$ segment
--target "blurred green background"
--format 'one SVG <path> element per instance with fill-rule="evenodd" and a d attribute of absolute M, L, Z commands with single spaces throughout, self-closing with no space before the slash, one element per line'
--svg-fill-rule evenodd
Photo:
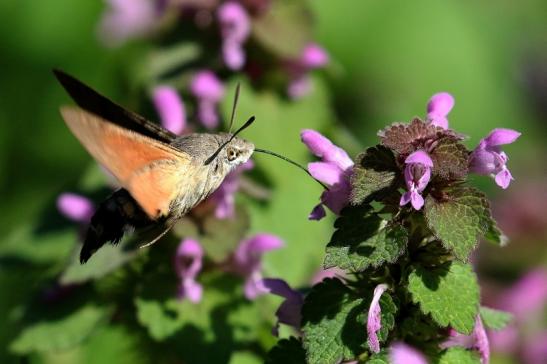
<path fill-rule="evenodd" d="M 544 187 L 546 182 L 545 151 L 547 108 L 547 2 L 542 0 L 460 1 L 341 1 L 315 0 L 309 2 L 314 11 L 316 40 L 329 51 L 333 62 L 317 81 L 327 85 L 325 94 L 316 95 L 307 101 L 312 109 L 315 102 L 326 103 L 327 112 L 316 116 L 320 121 L 303 118 L 279 135 L 284 140 L 276 141 L 257 123 L 247 136 L 262 146 L 280 149 L 288 138 L 294 141 L 290 156 L 302 160 L 307 154 L 304 146 L 299 145 L 297 131 L 303 128 L 320 126 L 353 155 L 363 147 L 377 143 L 376 132 L 388 123 L 425 115 L 425 103 L 434 92 L 448 91 L 456 97 L 456 105 L 449 117 L 451 127 L 470 136 L 467 142 L 470 149 L 494 127 L 512 128 L 523 132 L 518 142 L 505 148 L 510 158 L 509 167 L 516 179 L 507 192 L 500 191 L 488 177 L 473 179 L 494 199 L 505 193 L 512 193 L 532 182 Z M 122 73 L 139 46 L 134 44 L 117 49 L 104 48 L 97 40 L 96 25 L 105 5 L 100 1 L 32 0 L 4 1 L 0 2 L 0 203 L 1 208 L 0 229 L 5 237 L 41 213 L 45 206 L 52 206 L 57 195 L 76 181 L 91 163 L 90 158 L 64 125 L 58 113 L 59 106 L 70 101 L 50 72 L 53 67 L 61 68 L 77 76 L 113 99 L 123 103 Z M 324 243 L 328 239 L 331 221 L 305 222 L 305 212 L 300 221 L 291 214 L 284 217 L 281 210 L 293 208 L 287 203 L 279 203 L 279 220 L 258 219 L 253 229 L 279 233 L 289 244 L 288 253 L 272 254 L 268 262 L 269 272 L 286 277 L 294 283 L 302 283 L 304 273 L 309 274 L 320 264 Z M 531 252 L 514 261 L 498 249 L 490 251 L 506 258 L 496 261 L 497 267 L 507 268 L 514 276 L 532 266 L 543 265 L 547 260 L 544 233 L 529 244 Z M 326 237 L 315 247 L 298 247 L 299 235 L 312 232 Z M 10 312 L 13 292 L 0 289 L 0 312 Z M 252 113 L 252 101 L 243 98 L 240 115 Z M 320 190 L 307 180 L 299 188 L 313 189 L 309 196 L 317 196 Z M 310 197 L 297 211 L 308 211 L 317 201 Z M 293 169 L 273 164 L 280 174 L 293 175 Z M 315 253 L 304 258 L 297 255 L 302 251 Z M 271 115 L 257 115 L 258 119 L 274 119 Z M 2 346 L 9 332 L 1 332 Z M 287 185 L 282 191 L 289 194 L 292 187 Z"/>

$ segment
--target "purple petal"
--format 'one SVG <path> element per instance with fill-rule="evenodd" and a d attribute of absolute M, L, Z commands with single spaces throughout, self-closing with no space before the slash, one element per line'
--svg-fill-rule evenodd
<path fill-rule="evenodd" d="M 379 302 L 381 296 L 388 288 L 387 284 L 379 284 L 375 289 L 368 313 L 367 326 L 368 341 L 370 349 L 375 353 L 380 352 L 380 345 L 379 340 L 377 336 L 377 332 L 381 329 L 381 308 Z"/>
<path fill-rule="evenodd" d="M 69 219 L 81 223 L 88 223 L 90 220 L 94 212 L 94 208 L 93 204 L 90 200 L 83 196 L 71 193 L 62 193 L 57 200 L 57 208 L 59 212 Z"/>
<path fill-rule="evenodd" d="M 444 129 L 448 129 L 449 123 L 448 119 L 445 117 L 441 116 L 437 116 L 431 115 L 429 117 L 431 124 L 442 128 Z"/>
<path fill-rule="evenodd" d="M 177 91 L 173 87 L 167 86 L 158 86 L 153 91 L 153 102 L 160 116 L 161 122 L 164 128 L 180 136 L 186 125 L 186 121 L 185 110 L 183 102 Z"/>
<path fill-rule="evenodd" d="M 471 172 L 481 175 L 489 175 L 495 172 L 497 168 L 496 165 L 496 156 L 493 152 L 483 149 L 479 145 L 472 153 L 470 158 L 469 167 Z"/>
<path fill-rule="evenodd" d="M 474 346 L 478 351 L 481 357 L 481 364 L 488 364 L 489 361 L 490 351 L 488 338 L 481 319 L 478 314 L 476 321 L 475 327 L 474 329 L 473 336 L 475 340 L 475 344 Z"/>
<path fill-rule="evenodd" d="M 291 288 L 284 280 L 267 278 L 268 279 L 263 279 L 263 285 L 268 291 L 268 292 L 285 298 L 285 301 L 281 304 L 276 313 L 279 322 L 292 326 L 296 329 L 300 329 L 301 313 L 301 309 L 304 302 L 303 294 Z"/>
<path fill-rule="evenodd" d="M 107 0 L 109 7 L 102 17 L 98 29 L 100 38 L 106 46 L 116 46 L 120 45 L 131 38 L 141 36 L 153 30 L 158 21 L 158 15 L 153 1 L 145 0 Z"/>
<path fill-rule="evenodd" d="M 297 100 L 307 95 L 312 91 L 312 85 L 311 80 L 308 75 L 304 74 L 291 80 L 287 88 L 287 93 L 290 98 L 294 100 Z"/>
<path fill-rule="evenodd" d="M 430 180 L 431 176 L 431 170 L 428 166 L 423 172 L 422 176 L 419 179 L 416 184 L 416 188 L 417 192 L 421 193 L 425 188 Z"/>
<path fill-rule="evenodd" d="M 202 99 L 210 101 L 214 104 L 218 102 L 223 98 L 225 90 L 223 85 L 221 81 L 216 76 L 213 72 L 206 70 L 197 73 L 192 80 L 190 87 L 191 91 L 198 99 Z"/>
<path fill-rule="evenodd" d="M 338 276 L 343 277 L 345 276 L 345 272 L 341 269 L 337 267 L 333 267 L 333 268 L 324 269 L 320 269 L 312 278 L 310 282 L 313 286 L 314 285 L 322 281 L 327 278 L 331 278 L 336 277 Z"/>
<path fill-rule="evenodd" d="M 188 298 L 191 302 L 196 303 L 200 302 L 203 294 L 203 289 L 201 285 L 192 279 L 189 278 L 182 281 L 179 286 L 178 298 L 182 300 L 183 299 Z"/>
<path fill-rule="evenodd" d="M 345 183 L 332 186 L 329 190 L 322 192 L 321 199 L 324 205 L 328 207 L 331 211 L 338 215 L 339 215 L 341 211 L 348 203 L 350 194 L 350 190 L 349 183 Z"/>
<path fill-rule="evenodd" d="M 238 247 L 234 253 L 234 257 L 237 271 L 244 276 L 249 276 L 260 272 L 262 254 L 268 251 L 281 248 L 285 245 L 282 240 L 276 236 L 269 234 L 258 234 L 243 241 Z"/>
<path fill-rule="evenodd" d="M 238 70 L 242 69 L 245 63 L 246 57 L 245 52 L 243 48 L 240 43 L 229 41 L 225 41 L 222 46 L 222 52 L 224 61 L 227 67 L 232 70 Z"/>
<path fill-rule="evenodd" d="M 175 258 L 175 270 L 181 279 L 190 278 L 194 278 L 198 274 L 202 267 L 203 249 L 197 241 L 192 239 L 184 239 L 178 246 Z"/>
<path fill-rule="evenodd" d="M 219 123 L 219 117 L 217 112 L 216 103 L 204 99 L 199 101 L 198 102 L 198 118 L 201 123 L 208 129 L 212 129 L 217 127 Z"/>
<path fill-rule="evenodd" d="M 505 353 L 509 353 L 513 352 L 518 349 L 519 343 L 519 333 L 518 329 L 515 324 L 511 324 L 500 331 L 494 331 L 496 330 L 489 331 L 490 342 L 491 346 L 495 352 Z"/>
<path fill-rule="evenodd" d="M 497 146 L 507 144 L 513 143 L 521 134 L 521 133 L 511 129 L 498 128 L 491 131 L 490 133 L 484 140 L 487 147 Z"/>
<path fill-rule="evenodd" d="M 407 204 L 411 201 L 411 193 L 410 191 L 406 191 L 401 197 L 400 202 L 400 206 L 403 206 Z"/>
<path fill-rule="evenodd" d="M 261 295 L 268 293 L 268 289 L 264 286 L 261 274 L 258 272 L 256 272 L 250 276 L 246 278 L 244 286 L 244 294 L 247 299 L 252 300 Z"/>
<path fill-rule="evenodd" d="M 284 246 L 284 242 L 280 238 L 276 236 L 271 234 L 261 233 L 254 236 L 248 239 L 248 250 L 254 254 L 262 254 L 269 251 L 281 248 Z"/>
<path fill-rule="evenodd" d="M 326 212 L 322 204 L 320 203 L 321 204 L 316 205 L 311 212 L 308 217 L 309 220 L 320 220 L 326 216 Z"/>
<path fill-rule="evenodd" d="M 251 28 L 251 22 L 246 10 L 241 4 L 233 1 L 228 1 L 219 6 L 217 14 L 221 29 L 221 32 L 224 39 L 241 44 L 247 39 L 250 34 Z"/>
<path fill-rule="evenodd" d="M 433 163 L 431 159 L 427 153 L 421 150 L 418 150 L 409 155 L 405 160 L 405 164 L 421 164 L 427 167 L 433 167 Z"/>
<path fill-rule="evenodd" d="M 415 210 L 419 210 L 423 207 L 424 203 L 424 200 L 422 196 L 416 191 L 411 191 L 411 197 L 410 195 L 412 205 Z"/>
<path fill-rule="evenodd" d="M 501 171 L 497 173 L 495 177 L 495 183 L 503 189 L 509 188 L 508 187 L 510 183 L 513 178 L 509 170 L 505 167 L 501 170 Z"/>
<path fill-rule="evenodd" d="M 301 294 L 290 287 L 287 282 L 281 279 L 271 278 L 264 278 L 263 281 L 263 286 L 267 289 L 268 293 L 274 294 L 283 297 L 287 299 L 293 299 L 297 297 L 300 298 Z"/>
<path fill-rule="evenodd" d="M 304 67 L 310 69 L 319 68 L 323 67 L 329 63 L 329 56 L 325 50 L 317 44 L 313 43 L 309 43 L 304 49 L 300 61 Z"/>
<path fill-rule="evenodd" d="M 312 153 L 321 158 L 326 162 L 332 162 L 338 165 L 341 169 L 345 171 L 353 166 L 353 162 L 345 151 L 335 145 L 328 139 L 315 130 L 307 129 L 301 131 L 301 140 L 308 148 Z"/>
<path fill-rule="evenodd" d="M 412 347 L 404 343 L 400 342 L 395 342 L 397 343 L 392 344 L 389 351 L 390 362 L 393 364 L 427 364 L 427 361 L 424 355 Z"/>
<path fill-rule="evenodd" d="M 313 177 L 318 180 L 330 186 L 334 185 L 340 182 L 344 178 L 344 174 L 342 170 L 336 165 L 332 163 L 328 162 L 314 162 L 308 164 L 308 170 Z"/>
<path fill-rule="evenodd" d="M 454 105 L 454 99 L 452 95 L 446 92 L 440 92 L 432 96 L 428 102 L 427 107 L 428 116 L 433 119 L 437 117 L 444 117 L 450 112 Z"/>

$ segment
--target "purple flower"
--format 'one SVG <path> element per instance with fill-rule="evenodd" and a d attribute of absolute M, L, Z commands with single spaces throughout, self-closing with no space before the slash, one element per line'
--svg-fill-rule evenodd
<path fill-rule="evenodd" d="M 196 241 L 192 239 L 184 239 L 178 247 L 175 258 L 175 270 L 181 281 L 180 282 L 178 293 L 178 298 L 181 299 L 188 298 L 191 302 L 196 303 L 200 301 L 202 297 L 202 286 L 196 282 L 196 278 L 202 267 L 203 250 L 200 244 Z"/>
<path fill-rule="evenodd" d="M 100 38 L 102 39 L 103 43 L 109 46 L 119 46 L 130 38 L 142 36 L 153 30 L 157 23 L 158 15 L 155 6 L 154 1 L 146 0 L 107 0 L 109 8 L 103 15 L 98 28 Z"/>
<path fill-rule="evenodd" d="M 544 364 L 547 357 L 547 331 L 544 331 L 535 335 L 530 341 L 526 343 L 525 349 L 523 351 L 523 358 L 525 364 Z"/>
<path fill-rule="evenodd" d="M 448 340 L 441 344 L 441 348 L 446 348 L 456 346 L 464 347 L 470 349 L 474 349 L 478 351 L 481 357 L 481 364 L 488 364 L 490 355 L 489 341 L 481 319 L 479 314 L 477 315 L 474 329 L 472 335 L 462 335 L 453 330 L 451 332 L 451 336 Z"/>
<path fill-rule="evenodd" d="M 516 320 L 521 321 L 525 320 L 528 316 L 540 311 L 544 308 L 547 301 L 547 270 L 543 268 L 538 268 L 529 272 L 497 299 L 500 309 L 508 311 L 514 314 Z"/>
<path fill-rule="evenodd" d="M 482 175 L 490 175 L 494 177 L 497 185 L 504 189 L 508 187 L 513 178 L 506 165 L 508 158 L 506 154 L 501 151 L 501 145 L 513 143 L 522 133 L 509 129 L 498 128 L 493 130 L 487 137 L 482 139 L 470 156 L 469 167 L 472 172 Z"/>
<path fill-rule="evenodd" d="M 380 345 L 379 340 L 377 336 L 377 332 L 381 329 L 381 309 L 379 301 L 382 295 L 388 288 L 387 284 L 380 284 L 375 288 L 373 298 L 370 305 L 368 313 L 367 326 L 368 341 L 370 349 L 375 353 L 380 353 Z"/>
<path fill-rule="evenodd" d="M 183 131 L 186 125 L 186 118 L 184 105 L 182 100 L 177 91 L 173 87 L 167 86 L 158 86 L 153 91 L 152 99 L 161 121 L 162 126 L 175 134 L 180 135 Z"/>
<path fill-rule="evenodd" d="M 262 280 L 262 285 L 267 291 L 269 293 L 277 295 L 285 299 L 276 311 L 276 315 L 279 320 L 273 330 L 274 335 L 278 335 L 279 324 L 282 323 L 290 326 L 298 330 L 300 329 L 301 317 L 301 311 L 304 301 L 303 295 L 299 292 L 291 288 L 285 281 L 281 279 L 266 278 Z"/>
<path fill-rule="evenodd" d="M 428 363 L 424 355 L 414 348 L 404 343 L 400 342 L 396 342 L 391 345 L 389 352 L 389 356 L 391 364 L 426 364 Z"/>
<path fill-rule="evenodd" d="M 262 264 L 261 260 L 264 253 L 273 250 L 278 249 L 284 246 L 283 240 L 271 234 L 258 234 L 248 239 L 242 241 L 234 253 L 233 258 L 233 270 L 245 278 L 245 285 L 244 290 L 246 298 L 251 300 L 260 295 L 268 292 L 267 288 L 263 285 L 261 269 L 262 269 Z"/>
<path fill-rule="evenodd" d="M 88 223 L 90 220 L 94 212 L 94 206 L 92 202 L 87 198 L 83 196 L 72 193 L 62 193 L 57 199 L 57 208 L 59 212 L 69 219 L 79 223 Z"/>
<path fill-rule="evenodd" d="M 249 36 L 251 29 L 251 25 L 249 17 L 244 7 L 240 4 L 232 1 L 228 1 L 220 6 L 217 13 L 223 39 L 222 50 L 225 63 L 230 70 L 238 70 L 242 68 L 245 62 L 245 53 L 243 45 Z"/>
<path fill-rule="evenodd" d="M 314 285 L 322 281 L 327 278 L 341 277 L 345 277 L 345 271 L 337 267 L 333 267 L 333 268 L 324 269 L 320 269 L 319 271 L 315 273 L 310 282 L 313 286 Z"/>
<path fill-rule="evenodd" d="M 454 99 L 452 95 L 446 92 L 440 92 L 432 96 L 428 102 L 427 107 L 427 117 L 431 124 L 438 126 L 444 129 L 448 129 L 448 120 L 446 117 L 453 107 L 454 105 Z"/>
<path fill-rule="evenodd" d="M 233 217 L 235 210 L 235 193 L 239 190 L 241 174 L 245 171 L 252 169 L 254 166 L 252 160 L 249 160 L 242 164 L 228 174 L 218 189 L 209 198 L 216 202 L 215 215 L 218 219 L 224 219 Z"/>
<path fill-rule="evenodd" d="M 309 93 L 311 89 L 311 82 L 308 73 L 314 69 L 325 67 L 330 61 L 329 56 L 325 50 L 317 44 L 311 43 L 304 48 L 300 57 L 296 60 L 288 63 L 288 69 L 291 80 L 289 83 L 287 90 L 288 95 L 293 99 L 297 99 L 302 97 Z"/>
<path fill-rule="evenodd" d="M 421 194 L 429 182 L 431 175 L 431 169 L 433 166 L 432 160 L 426 152 L 419 150 L 407 156 L 405 162 L 406 166 L 404 172 L 405 180 L 408 191 L 403 194 L 400 200 L 400 205 L 403 206 L 410 202 L 415 210 L 420 210 L 424 204 L 424 200 Z"/>
<path fill-rule="evenodd" d="M 308 170 L 313 177 L 327 185 L 330 189 L 323 192 L 321 196 L 321 203 L 314 208 L 309 216 L 310 220 L 319 220 L 325 216 L 325 212 L 323 205 L 328 207 L 334 213 L 339 214 L 341 210 L 348 203 L 350 191 L 350 178 L 353 162 L 345 151 L 332 143 L 332 142 L 317 131 L 306 129 L 301 132 L 301 139 L 311 152 L 322 159 L 322 162 L 314 162 L 308 164 Z"/>
<path fill-rule="evenodd" d="M 222 83 L 212 71 L 201 71 L 194 76 L 190 87 L 191 91 L 197 99 L 198 103 L 198 118 L 205 127 L 209 129 L 215 128 L 218 124 L 217 104 L 222 100 L 225 91 Z"/>

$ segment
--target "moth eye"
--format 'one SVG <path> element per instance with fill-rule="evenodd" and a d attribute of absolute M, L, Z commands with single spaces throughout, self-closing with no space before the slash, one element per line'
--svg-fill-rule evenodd
<path fill-rule="evenodd" d="M 227 157 L 230 162 L 235 160 L 239 154 L 239 152 L 234 149 L 231 149 L 231 148 L 227 150 Z"/>

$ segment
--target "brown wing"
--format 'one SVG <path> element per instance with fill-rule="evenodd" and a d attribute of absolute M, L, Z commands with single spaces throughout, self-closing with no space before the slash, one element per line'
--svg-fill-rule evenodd
<path fill-rule="evenodd" d="M 170 202 L 175 198 L 191 160 L 189 155 L 168 145 L 148 137 L 120 127 L 96 115 L 76 107 L 61 107 L 61 113 L 69 128 L 94 158 L 117 178 L 122 187 L 128 190 L 150 218 L 155 219 L 168 214 Z"/>

